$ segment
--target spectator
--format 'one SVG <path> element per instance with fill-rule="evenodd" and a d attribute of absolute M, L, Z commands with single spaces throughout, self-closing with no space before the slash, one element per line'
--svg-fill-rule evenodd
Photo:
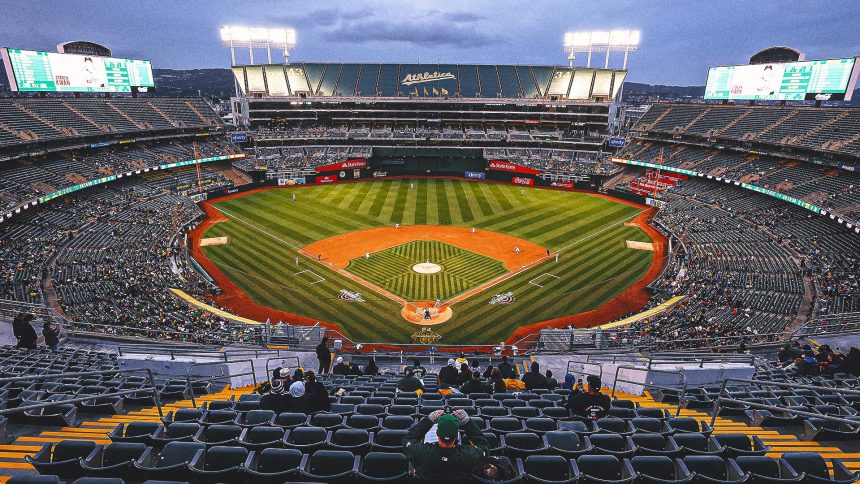
<path fill-rule="evenodd" d="M 538 362 L 534 361 L 531 365 L 530 371 L 525 373 L 522 378 L 526 390 L 541 389 L 548 389 L 546 376 L 540 373 L 540 367 Z"/>
<path fill-rule="evenodd" d="M 493 370 L 495 369 L 493 365 L 489 364 L 485 370 L 482 376 L 486 379 L 490 379 L 492 376 Z"/>
<path fill-rule="evenodd" d="M 464 364 L 469 365 L 469 361 L 466 357 L 465 353 L 460 353 L 456 360 L 456 363 L 460 365 Z"/>
<path fill-rule="evenodd" d="M 376 376 L 380 375 L 380 371 L 375 362 L 375 357 L 370 357 L 367 365 L 364 372 L 365 375 Z"/>
<path fill-rule="evenodd" d="M 314 372 L 309 371 L 306 373 L 305 392 L 307 397 L 306 402 L 305 413 L 309 414 L 324 411 L 330 411 L 331 407 L 331 403 L 329 397 L 329 393 L 323 383 L 316 381 Z"/>
<path fill-rule="evenodd" d="M 488 442 L 477 426 L 462 409 L 447 415 L 442 409 L 433 412 L 409 430 L 408 434 L 403 440 L 404 453 L 415 468 L 415 472 L 421 481 L 427 483 L 447 483 L 465 482 L 469 477 L 473 469 L 488 457 Z M 434 443 L 424 443 L 424 435 L 436 424 L 438 441 Z M 460 427 L 464 430 L 466 437 L 472 445 L 457 445 L 457 439 Z"/>
<path fill-rule="evenodd" d="M 600 377 L 595 375 L 589 375 L 587 378 L 588 387 L 586 392 L 575 390 L 570 396 L 567 402 L 566 406 L 574 415 L 595 420 L 603 417 L 608 413 L 611 403 L 610 397 L 600 392 L 602 383 Z"/>
<path fill-rule="evenodd" d="M 292 377 L 291 382 L 300 382 L 304 380 L 304 373 L 302 369 L 301 368 L 297 368 L 294 372 Z"/>
<path fill-rule="evenodd" d="M 288 402 L 289 399 L 286 395 L 287 388 L 286 383 L 287 379 L 285 378 L 287 371 L 278 369 L 274 371 L 277 373 L 272 380 L 268 393 L 262 396 L 260 400 L 260 409 L 267 410 L 271 410 L 278 414 L 287 410 Z"/>
<path fill-rule="evenodd" d="M 333 374 L 342 375 L 344 376 L 349 375 L 350 369 L 348 365 L 342 356 L 338 356 L 336 360 L 335 359 L 335 364 L 332 370 L 331 370 Z"/>
<path fill-rule="evenodd" d="M 36 349 L 37 341 L 37 334 L 29 322 L 33 319 L 33 315 L 24 313 L 19 313 L 13 320 L 13 333 L 17 340 L 16 348 L 27 349 Z"/>
<path fill-rule="evenodd" d="M 481 380 L 481 374 L 477 371 L 473 371 L 471 378 L 462 385 L 460 390 L 463 394 L 468 395 L 472 393 L 492 393 L 490 385 L 488 383 Z"/>
<path fill-rule="evenodd" d="M 289 397 L 287 403 L 287 412 L 306 413 L 308 396 L 307 398 L 304 382 L 300 381 L 294 381 L 289 387 Z"/>
<path fill-rule="evenodd" d="M 421 366 L 419 359 L 415 358 L 413 361 L 412 374 L 418 378 L 423 378 L 426 373 L 425 367 Z"/>
<path fill-rule="evenodd" d="M 501 373 L 503 378 L 508 379 L 516 379 L 516 373 L 513 365 L 508 362 L 508 357 L 503 355 L 502 360 L 498 367 Z"/>
<path fill-rule="evenodd" d="M 576 385 L 576 379 L 574 375 L 568 372 L 565 376 L 565 381 L 561 384 L 561 388 L 564 389 L 569 390 L 573 390 L 575 385 Z"/>
<path fill-rule="evenodd" d="M 346 374 L 353 376 L 362 376 L 362 372 L 358 365 L 353 362 L 352 360 L 348 360 L 346 363 L 348 367 L 348 373 Z"/>
<path fill-rule="evenodd" d="M 319 361 L 319 365 L 318 374 L 324 374 L 330 372 L 331 360 L 331 354 L 327 345 L 328 339 L 327 337 L 323 337 L 320 343 L 316 348 L 316 355 Z"/>
<path fill-rule="evenodd" d="M 46 320 L 43 325 L 42 332 L 46 346 L 56 352 L 59 348 L 60 341 L 59 339 L 61 331 L 61 326 L 57 323 L 53 323 L 49 320 Z"/>
<path fill-rule="evenodd" d="M 404 376 L 401 379 L 397 384 L 397 390 L 403 392 L 412 392 L 423 391 L 424 388 L 422 382 L 412 374 L 410 367 L 405 367 L 403 371 Z"/>
<path fill-rule="evenodd" d="M 492 372 L 490 380 L 492 384 L 492 393 L 505 393 L 507 390 L 507 388 L 501 373 L 499 369 L 495 368 Z"/>
<path fill-rule="evenodd" d="M 551 370 L 546 370 L 545 374 L 546 378 L 546 383 L 548 391 L 549 390 L 555 390 L 558 386 L 558 381 L 554 378 L 552 373 Z"/>
<path fill-rule="evenodd" d="M 440 384 L 447 386 L 457 385 L 457 378 L 458 374 L 454 366 L 456 361 L 453 359 L 449 359 L 446 366 L 440 369 L 438 375 L 438 380 Z"/>
<path fill-rule="evenodd" d="M 471 379 L 472 373 L 467 363 L 461 363 L 460 370 L 457 376 L 457 385 L 462 385 Z"/>

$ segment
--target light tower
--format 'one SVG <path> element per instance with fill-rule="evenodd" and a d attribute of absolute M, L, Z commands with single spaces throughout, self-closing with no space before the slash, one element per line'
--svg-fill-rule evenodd
<path fill-rule="evenodd" d="M 623 70 L 627 69 L 628 54 L 637 50 L 640 42 L 640 30 L 615 30 L 611 31 L 593 31 L 567 32 L 564 37 L 564 52 L 569 54 L 568 59 L 572 68 L 576 53 L 587 53 L 587 67 L 591 67 L 592 53 L 606 52 L 604 68 L 609 69 L 609 58 L 611 52 L 624 52 Z"/>
<path fill-rule="evenodd" d="M 235 49 L 248 47 L 250 57 L 250 64 L 254 65 L 254 49 L 261 48 L 267 50 L 267 63 L 272 64 L 271 49 L 283 49 L 284 64 L 288 63 L 290 49 L 294 48 L 296 43 L 296 33 L 295 29 L 280 28 L 233 26 L 228 25 L 220 27 L 220 34 L 222 46 L 231 48 L 231 67 L 236 65 Z"/>

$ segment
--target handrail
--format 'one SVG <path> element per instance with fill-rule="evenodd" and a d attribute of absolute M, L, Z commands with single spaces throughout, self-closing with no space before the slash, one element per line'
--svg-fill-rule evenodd
<path fill-rule="evenodd" d="M 782 407 L 752 402 L 748 402 L 744 400 L 731 398 L 718 397 L 714 402 L 714 407 L 713 414 L 710 425 L 713 427 L 718 414 L 718 410 L 722 407 L 723 402 L 743 405 L 748 407 L 776 412 L 781 412 L 808 418 L 815 418 L 832 421 L 848 425 L 852 427 L 860 427 L 860 421 L 856 421 L 825 414 L 815 414 L 810 412 L 802 411 L 787 407 Z"/>
<path fill-rule="evenodd" d="M 268 381 L 271 381 L 271 374 L 269 370 L 269 365 L 270 361 L 278 360 L 283 361 L 295 359 L 296 363 L 296 368 L 300 367 L 300 359 L 296 356 L 287 356 L 285 357 L 275 357 L 266 359 L 265 364 L 266 376 Z"/>
<path fill-rule="evenodd" d="M 148 368 L 138 368 L 136 369 L 123 369 L 80 372 L 60 373 L 37 375 L 30 375 L 0 378 L 0 385 L 7 383 L 22 381 L 37 381 L 60 378 L 88 376 L 103 375 L 112 375 L 126 373 L 144 372 L 146 373 L 152 389 L 153 399 L 160 416 L 164 416 L 160 398 L 160 393 L 156 384 L 153 372 Z M 123 396 L 129 394 L 135 394 L 148 392 L 144 387 L 138 389 L 126 390 L 55 402 L 45 402 L 45 405 L 31 406 L 24 408 L 24 410 L 39 408 L 44 408 L 70 402 L 86 401 L 101 397 L 116 396 Z M 8 413 L 14 413 L 22 407 L 17 407 L 13 409 L 0 410 L 0 415 Z"/>
<path fill-rule="evenodd" d="M 674 390 L 676 388 L 657 385 L 650 383 L 619 379 L 619 373 L 621 369 L 627 369 L 637 371 L 643 371 L 649 373 L 675 374 L 680 375 L 682 384 L 680 392 L 678 396 L 678 406 L 675 415 L 680 415 L 683 401 L 686 394 L 687 384 L 685 373 L 679 370 L 666 370 L 654 369 L 650 367 L 638 367 L 627 365 L 621 365 L 616 368 L 615 374 L 615 378 L 612 389 L 611 398 L 615 397 L 616 388 L 619 381 L 626 383 L 630 383 L 650 388 L 654 388 L 662 390 Z"/>
<path fill-rule="evenodd" d="M 765 380 L 747 379 L 735 377 L 728 377 L 723 380 L 718 396 L 714 403 L 713 415 L 711 425 L 715 422 L 722 401 L 726 401 L 730 403 L 739 403 L 743 405 L 770 410 L 774 410 L 784 412 L 791 412 L 791 409 L 785 407 L 769 406 L 765 405 L 760 407 L 755 407 L 762 404 L 730 398 L 723 397 L 726 391 L 727 382 L 733 381 L 750 385 L 757 385 L 774 386 L 779 388 L 800 389 L 804 389 L 813 390 L 817 392 L 823 391 L 838 394 L 844 394 L 860 396 L 860 390 L 854 390 L 843 388 L 836 388 L 790 383 L 784 383 Z M 856 426 L 858 422 L 842 419 L 838 421 L 846 420 L 842 423 L 852 423 Z M 808 414 L 816 418 L 824 417 L 824 415 L 823 414 Z"/>
<path fill-rule="evenodd" d="M 197 407 L 194 388 L 191 383 L 192 369 L 196 367 L 218 365 L 236 363 L 250 363 L 251 367 L 251 372 L 232 374 L 221 376 L 206 376 L 206 379 L 211 380 L 217 380 L 230 379 L 234 377 L 251 375 L 255 386 L 257 382 L 257 378 L 253 359 L 241 359 L 239 360 L 208 362 L 193 362 L 189 365 L 186 377 L 187 387 L 190 393 L 190 398 L 194 407 Z"/>

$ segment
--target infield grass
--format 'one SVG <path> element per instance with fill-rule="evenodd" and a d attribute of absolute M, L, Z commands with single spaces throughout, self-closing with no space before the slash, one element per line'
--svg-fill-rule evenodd
<path fill-rule="evenodd" d="M 204 237 L 229 237 L 230 244 L 203 248 L 205 255 L 258 304 L 340 324 L 348 336 L 358 342 L 410 342 L 410 335 L 420 329 L 400 317 L 400 305 L 321 265 L 303 259 L 301 269 L 311 269 L 325 281 L 310 284 L 310 277 L 294 277 L 296 249 L 329 237 L 361 229 L 408 223 L 464 226 L 510 234 L 560 252 L 560 260 L 544 262 L 452 306 L 454 317 L 433 329 L 442 335 L 442 343 L 491 344 L 506 338 L 519 326 L 597 308 L 647 272 L 654 252 L 626 249 L 625 240 L 651 241 L 641 229 L 623 225 L 640 213 L 640 209 L 600 197 L 582 193 L 527 188 L 521 196 L 522 187 L 453 179 L 397 179 L 267 190 L 214 205 L 232 221 L 214 224 Z M 348 303 L 336 297 L 341 288 L 359 292 L 367 300 L 363 303 Z M 488 305 L 492 295 L 512 291 L 516 300 L 510 305 Z M 528 282 L 545 273 L 553 276 L 539 279 L 540 287 Z"/>

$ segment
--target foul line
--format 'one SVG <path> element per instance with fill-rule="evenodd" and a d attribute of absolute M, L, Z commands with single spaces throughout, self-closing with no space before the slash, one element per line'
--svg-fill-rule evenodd
<path fill-rule="evenodd" d="M 555 250 L 555 253 L 559 253 L 584 241 L 589 239 L 617 226 L 627 222 L 630 220 L 635 218 L 642 214 L 642 211 L 639 212 L 631 216 L 611 225 L 605 227 L 597 231 L 587 235 L 582 238 L 575 241 L 561 248 Z"/>

